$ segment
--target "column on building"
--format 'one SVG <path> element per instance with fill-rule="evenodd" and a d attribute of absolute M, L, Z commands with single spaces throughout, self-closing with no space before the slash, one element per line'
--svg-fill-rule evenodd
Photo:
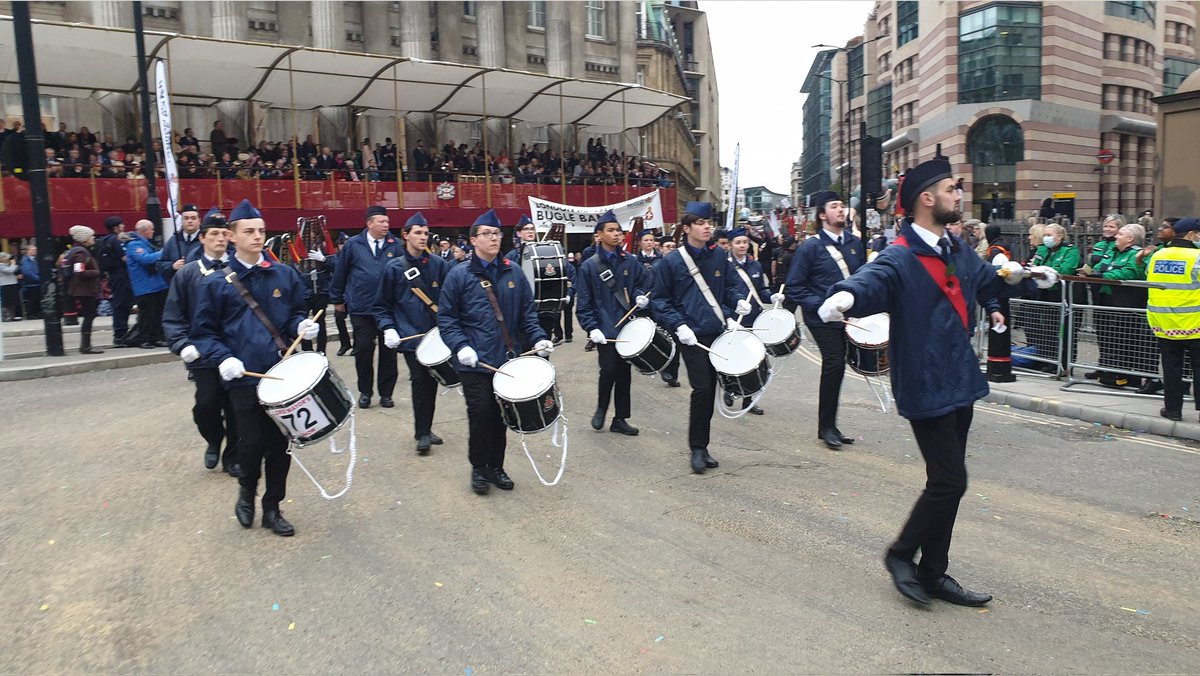
<path fill-rule="evenodd" d="M 569 77 L 573 76 L 571 64 L 571 33 L 570 2 L 552 1 L 546 3 L 546 64 L 548 75 L 556 77 Z"/>
<path fill-rule="evenodd" d="M 141 138 L 137 131 L 140 127 L 140 117 L 137 112 L 135 97 L 128 94 L 110 92 L 98 93 L 95 99 L 101 112 L 101 125 L 95 132 L 111 133 L 118 142 L 125 136 L 136 135 Z M 92 0 L 90 4 L 91 14 L 91 21 L 94 25 L 110 27 L 132 26 L 132 16 L 129 16 L 129 24 L 123 23 L 123 6 L 130 4 L 112 0 Z M 69 121 L 68 125 L 83 126 L 79 121 Z M 81 108 L 76 106 L 77 112 Z"/>
<path fill-rule="evenodd" d="M 618 43 L 620 78 L 622 82 L 633 83 L 637 82 L 637 53 L 636 38 L 638 29 L 636 11 L 633 3 L 623 2 L 614 4 L 614 10 L 618 12 Z"/>
<path fill-rule="evenodd" d="M 211 119 L 202 128 L 194 129 L 204 149 L 208 149 L 207 140 L 213 124 L 218 119 L 223 122 L 226 136 L 237 139 L 237 147 L 244 148 L 252 145 L 255 141 L 250 134 L 251 124 L 248 119 L 249 105 L 243 101 L 222 101 L 217 104 L 217 115 Z M 248 35 L 248 24 L 247 7 L 245 3 L 228 0 L 216 0 L 208 2 L 212 27 L 211 36 L 218 39 L 245 41 Z M 221 159 L 216 155 L 215 160 Z"/>
<path fill-rule="evenodd" d="M 1153 179 L 1155 144 L 1155 139 L 1149 137 L 1139 136 L 1137 140 L 1138 156 L 1137 196 L 1138 212 L 1153 208 L 1154 202 L 1154 186 Z M 1163 214 L 1155 214 L 1155 217 L 1161 220 Z M 1146 233 L 1152 236 L 1154 232 Z"/>
<path fill-rule="evenodd" d="M 311 22 L 314 47 L 320 49 L 341 50 L 345 48 L 345 22 L 342 2 L 330 0 L 311 0 Z M 320 145 L 349 152 L 353 150 L 352 131 L 349 126 L 351 118 L 347 109 L 335 106 L 324 106 L 319 109 L 317 128 Z"/>
<path fill-rule="evenodd" d="M 391 2 L 363 2 L 362 7 L 362 17 L 365 53 L 387 55 L 393 53 L 391 27 Z M 364 141 L 368 139 L 372 148 L 377 143 L 383 143 L 385 138 L 397 136 L 395 120 L 390 116 L 386 117 L 363 116 L 357 120 L 358 124 L 356 136 Z M 381 77 L 387 77 L 391 73 L 386 73 Z M 363 158 L 364 164 L 367 158 Z"/>
<path fill-rule="evenodd" d="M 419 59 L 432 59 L 432 41 L 431 36 L 434 26 L 431 20 L 429 3 L 425 0 L 414 0 L 400 3 L 400 50 L 402 56 Z M 436 152 L 439 147 L 433 115 L 426 113 L 412 113 L 405 116 L 406 124 L 400 125 L 401 132 L 397 132 L 397 127 L 393 121 L 391 127 L 393 133 L 385 135 L 395 137 L 396 133 L 402 133 L 402 138 L 396 138 L 397 147 L 405 148 L 415 144 L 415 140 L 425 140 L 425 146 L 431 153 Z M 411 159 L 411 152 L 405 152 L 405 156 L 399 162 L 406 167 Z M 403 108 L 404 92 L 400 91 L 401 108 Z"/>
<path fill-rule="evenodd" d="M 1136 144 L 1132 136 L 1125 134 L 1119 134 L 1120 155 L 1118 211 L 1127 216 L 1135 215 L 1137 207 L 1136 202 L 1136 180 L 1138 159 L 1136 153 Z"/>
<path fill-rule="evenodd" d="M 476 13 L 478 52 L 480 65 L 486 68 L 505 68 L 507 64 L 505 22 L 503 3 L 493 0 L 476 2 Z M 508 119 L 489 117 L 486 124 L 487 146 L 489 151 L 496 155 L 501 148 L 507 144 L 508 130 Z"/>

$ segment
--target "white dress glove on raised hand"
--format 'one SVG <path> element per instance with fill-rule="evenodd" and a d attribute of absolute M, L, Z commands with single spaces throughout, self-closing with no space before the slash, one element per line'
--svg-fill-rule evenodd
<path fill-rule="evenodd" d="M 852 308 L 855 300 L 852 293 L 845 291 L 839 291 L 825 300 L 818 310 L 818 315 L 821 320 L 826 323 L 843 321 L 845 317 L 844 312 Z"/>
<path fill-rule="evenodd" d="M 697 338 L 693 330 L 685 324 L 678 327 L 676 331 L 676 335 L 680 343 L 686 346 L 693 346 L 697 344 Z"/>
<path fill-rule="evenodd" d="M 750 313 L 752 309 L 750 302 L 746 298 L 738 301 L 735 307 L 735 313 L 740 316 L 744 316 Z"/>
<path fill-rule="evenodd" d="M 636 305 L 638 309 L 643 309 L 647 307 L 649 303 L 649 299 L 648 296 L 642 295 L 637 295 L 634 300 Z"/>
<path fill-rule="evenodd" d="M 458 351 L 457 358 L 460 364 L 469 368 L 474 368 L 478 363 L 478 356 L 474 349 L 468 346 L 462 348 Z"/>
<path fill-rule="evenodd" d="M 786 295 L 780 292 L 778 292 L 771 295 L 770 302 L 774 304 L 782 304 L 786 299 Z"/>
<path fill-rule="evenodd" d="M 384 331 L 384 343 L 387 348 L 392 349 L 396 349 L 401 343 L 400 336 L 396 330 L 390 328 Z"/>
<path fill-rule="evenodd" d="M 297 325 L 297 332 L 304 340 L 312 340 L 318 337 L 320 326 L 317 322 L 310 319 L 304 319 Z"/>
<path fill-rule="evenodd" d="M 1058 283 L 1058 272 L 1049 266 L 1033 266 L 1029 270 L 1034 273 L 1040 273 L 1045 277 L 1041 278 L 1035 277 L 1035 283 L 1039 289 L 1049 289 Z"/>
<path fill-rule="evenodd" d="M 319 262 L 323 262 L 326 260 L 326 256 L 318 249 L 316 250 L 312 250 L 308 252 L 308 258 L 315 261 Z"/>
<path fill-rule="evenodd" d="M 1007 261 L 1000 266 L 1000 273 L 1007 283 L 1011 285 L 1018 285 L 1024 278 L 1024 269 L 1020 263 L 1015 261 Z M 998 259 L 1002 254 L 997 256 Z"/>
<path fill-rule="evenodd" d="M 594 329 L 589 332 L 589 338 L 593 343 L 598 344 L 607 344 L 607 339 L 603 332 L 599 329 Z"/>
<path fill-rule="evenodd" d="M 243 377 L 245 373 L 245 368 L 243 362 L 239 359 L 235 357 L 228 357 L 219 364 L 218 370 L 222 380 L 229 381 Z"/>
<path fill-rule="evenodd" d="M 201 357 L 201 355 L 197 348 L 191 345 L 187 345 L 180 353 L 181 359 L 186 363 L 192 363 Z"/>
<path fill-rule="evenodd" d="M 554 350 L 553 342 L 549 340 L 543 339 L 534 344 L 533 349 L 537 350 L 537 355 L 544 358 L 549 356 Z"/>
<path fill-rule="evenodd" d="M 726 323 L 727 329 L 731 331 L 735 331 L 740 330 L 744 328 L 738 320 L 731 318 L 727 318 Z"/>

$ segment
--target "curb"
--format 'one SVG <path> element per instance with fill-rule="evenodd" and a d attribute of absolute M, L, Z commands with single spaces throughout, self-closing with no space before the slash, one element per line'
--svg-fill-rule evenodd
<path fill-rule="evenodd" d="M 1189 422 L 1176 422 L 1161 417 L 1092 407 L 1067 401 L 993 389 L 983 401 L 1006 405 L 1019 409 L 1079 420 L 1084 422 L 1095 423 L 1146 432 L 1159 435 L 1195 440 L 1200 440 L 1200 424 Z"/>
<path fill-rule="evenodd" d="M 86 360 L 66 361 L 58 363 L 0 368 L 0 382 L 11 382 L 66 375 L 70 375 L 114 369 L 127 368 L 145 365 L 178 361 L 178 357 L 168 350 L 156 351 Z"/>

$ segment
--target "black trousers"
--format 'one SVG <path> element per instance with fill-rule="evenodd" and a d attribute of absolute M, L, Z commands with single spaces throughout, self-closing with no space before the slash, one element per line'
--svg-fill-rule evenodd
<path fill-rule="evenodd" d="M 678 380 L 680 360 L 684 347 L 679 343 L 677 338 L 674 333 L 671 333 L 671 338 L 675 345 L 675 354 L 660 373 L 664 377 L 668 380 Z"/>
<path fill-rule="evenodd" d="M 415 352 L 405 352 L 404 357 L 408 368 L 414 417 L 414 439 L 431 434 L 433 418 L 435 413 L 438 384 L 426 367 L 417 360 Z"/>
<path fill-rule="evenodd" d="M 335 310 L 335 324 L 338 331 L 338 338 L 341 350 L 349 350 L 352 345 L 350 336 L 346 322 L 348 316 L 348 312 Z"/>
<path fill-rule="evenodd" d="M 897 540 L 890 548 L 891 552 L 907 560 L 912 560 L 919 549 L 921 556 L 918 566 L 918 579 L 924 583 L 933 583 L 945 574 L 948 567 L 948 553 L 959 504 L 967 486 L 967 472 L 965 462 L 966 443 L 973 414 L 973 406 L 968 406 L 932 419 L 910 421 L 914 436 L 926 463 L 927 482 Z"/>
<path fill-rule="evenodd" d="M 108 278 L 111 297 L 113 337 L 115 344 L 120 344 L 126 339 L 128 331 L 128 319 L 133 303 L 133 297 L 131 285 L 126 273 L 110 274 Z"/>
<path fill-rule="evenodd" d="M 839 325 L 813 327 L 805 325 L 817 345 L 822 358 L 821 375 L 819 387 L 818 422 L 818 435 L 837 427 L 836 421 L 842 383 L 844 378 L 846 365 L 846 339 L 844 329 Z"/>
<path fill-rule="evenodd" d="M 91 347 L 92 342 L 91 337 L 93 322 L 96 316 L 98 302 L 96 296 L 72 296 L 68 298 L 78 304 L 80 318 L 82 319 L 80 335 L 80 349 L 87 349 Z"/>
<path fill-rule="evenodd" d="M 159 291 L 137 297 L 137 303 L 139 310 L 137 323 L 134 330 L 142 342 L 156 342 L 164 340 L 164 333 L 162 327 L 162 317 L 168 290 Z"/>
<path fill-rule="evenodd" d="M 688 439 L 689 449 L 707 449 L 710 441 L 711 420 L 714 408 L 716 389 L 716 373 L 710 361 L 708 352 L 697 346 L 681 346 L 682 359 L 686 367 L 690 385 L 692 389 L 689 406 Z M 715 337 L 698 338 L 703 345 L 710 346 Z"/>
<path fill-rule="evenodd" d="M 562 321 L 564 329 L 564 334 L 566 339 L 573 339 L 573 316 L 575 308 L 575 302 L 573 298 L 564 308 L 562 312 Z"/>
<path fill-rule="evenodd" d="M 40 306 L 41 300 L 41 285 L 29 285 L 21 287 L 21 294 L 23 309 L 23 316 L 27 319 L 41 318 Z"/>
<path fill-rule="evenodd" d="M 562 337 L 562 331 L 559 322 L 559 318 L 560 312 L 538 312 L 538 322 L 548 338 L 552 340 L 557 339 Z"/>
<path fill-rule="evenodd" d="M 1183 397 L 1186 390 L 1182 379 L 1186 354 L 1190 358 L 1194 372 L 1200 369 L 1200 339 L 1174 340 L 1159 338 L 1158 341 L 1162 364 L 1164 391 L 1164 407 L 1170 411 L 1182 413 Z M 1197 410 L 1200 410 L 1200 374 L 1193 373 L 1193 394 Z"/>
<path fill-rule="evenodd" d="M 265 464 L 265 488 L 262 498 L 263 511 L 277 510 L 286 494 L 286 481 L 292 458 L 287 452 L 288 440 L 266 413 L 259 403 L 255 387 L 242 387 L 230 388 L 229 393 L 237 423 L 238 443 L 238 457 L 242 472 L 239 482 L 242 487 L 257 491 L 257 485 Z"/>
<path fill-rule="evenodd" d="M 354 334 L 354 346 L 353 350 L 357 374 L 359 394 L 371 397 L 374 393 L 375 372 L 374 365 L 374 356 L 377 338 L 380 346 L 378 365 L 378 382 L 379 394 L 383 397 L 392 397 L 398 377 L 397 352 L 383 346 L 381 333 L 378 329 L 373 316 L 352 314 L 350 318 Z"/>
<path fill-rule="evenodd" d="M 195 388 L 193 419 L 202 438 L 209 444 L 218 446 L 224 441 L 225 449 L 222 455 L 222 466 L 226 468 L 231 464 L 238 463 L 237 427 L 235 414 L 229 391 L 224 388 L 217 368 L 196 368 L 191 371 Z"/>
<path fill-rule="evenodd" d="M 326 294 L 315 294 L 306 303 L 307 310 L 310 316 L 314 316 L 317 311 L 326 309 L 329 303 L 329 296 Z M 316 350 L 322 353 L 325 353 L 328 340 L 328 334 L 323 314 L 319 322 L 319 332 L 316 341 Z M 306 351 L 311 351 L 313 347 L 312 341 L 306 340 L 302 340 L 302 349 Z"/>
<path fill-rule="evenodd" d="M 469 460 L 473 468 L 480 469 L 487 467 L 502 468 L 505 458 L 507 438 L 507 428 L 503 421 L 498 403 L 494 397 L 491 373 L 460 372 L 468 416 L 469 437 L 468 446 Z"/>
<path fill-rule="evenodd" d="M 630 389 L 631 385 L 631 364 L 620 357 L 613 343 L 595 345 L 599 363 L 598 398 L 596 408 L 607 411 L 610 399 L 615 399 L 615 418 L 626 419 L 631 415 Z"/>

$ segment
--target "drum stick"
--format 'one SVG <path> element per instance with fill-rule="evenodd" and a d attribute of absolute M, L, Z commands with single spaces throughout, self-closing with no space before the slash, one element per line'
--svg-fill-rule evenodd
<path fill-rule="evenodd" d="M 729 359 L 726 356 L 721 354 L 714 351 L 709 347 L 701 343 L 697 342 L 694 346 L 700 348 L 723 359 Z"/>
<path fill-rule="evenodd" d="M 255 377 L 262 379 L 281 380 L 285 380 L 281 377 L 261 373 L 249 371 L 244 371 L 244 376 Z"/>
<path fill-rule="evenodd" d="M 636 302 L 629 310 L 616 324 L 616 326 L 619 326 L 627 320 L 637 309 Z M 651 294 L 647 292 L 646 297 L 649 298 Z"/>
<path fill-rule="evenodd" d="M 842 319 L 843 323 L 854 328 L 862 330 L 868 330 L 863 327 L 859 325 L 853 323 L 848 320 Z"/>
<path fill-rule="evenodd" d="M 295 339 L 283 356 L 283 359 L 288 358 L 296 349 L 299 345 L 302 339 L 302 335 L 295 338 Z M 315 322 L 319 321 L 324 313 L 324 309 L 323 308 L 317 312 L 312 319 Z"/>
<path fill-rule="evenodd" d="M 482 362 L 478 362 L 477 365 L 496 373 L 508 376 L 509 377 L 515 377 L 514 375 L 503 371 L 500 369 L 492 366 L 488 364 Z"/>
<path fill-rule="evenodd" d="M 418 333 L 420 334 L 409 335 L 411 336 L 402 337 L 399 339 L 401 342 L 406 341 L 411 339 L 420 338 L 426 335 L 426 333 Z"/>
<path fill-rule="evenodd" d="M 410 287 L 413 292 L 434 312 L 438 312 L 438 308 L 426 294 L 421 289 L 414 287 Z"/>

